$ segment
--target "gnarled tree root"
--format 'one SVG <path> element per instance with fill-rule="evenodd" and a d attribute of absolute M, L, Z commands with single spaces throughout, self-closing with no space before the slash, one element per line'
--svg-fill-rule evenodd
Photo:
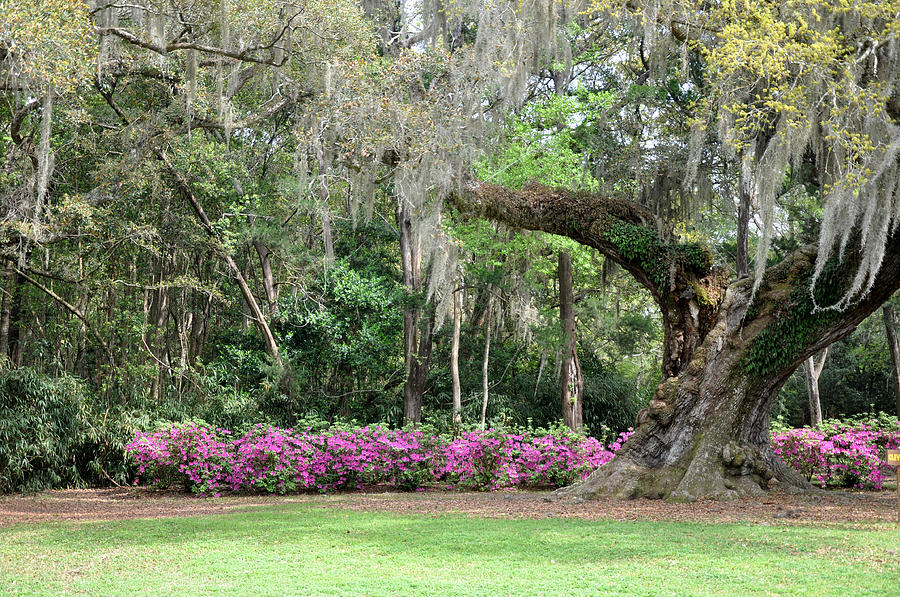
<path fill-rule="evenodd" d="M 580 501 L 605 497 L 624 499 L 647 498 L 662 498 L 675 501 L 693 501 L 699 499 L 733 499 L 751 496 L 761 496 L 771 491 L 782 491 L 793 494 L 817 491 L 809 482 L 770 453 L 765 454 L 729 443 L 722 450 L 721 456 L 711 463 L 704 458 L 695 458 L 688 466 L 668 465 L 649 467 L 640 464 L 627 455 L 618 456 L 581 482 L 554 491 L 546 499 L 550 501 Z"/>

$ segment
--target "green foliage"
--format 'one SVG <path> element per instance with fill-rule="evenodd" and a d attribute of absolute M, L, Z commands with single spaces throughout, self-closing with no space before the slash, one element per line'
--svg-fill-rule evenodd
<path fill-rule="evenodd" d="M 878 310 L 859 325 L 849 336 L 829 346 L 826 362 L 819 380 L 820 398 L 823 414 L 827 418 L 838 418 L 870 425 L 876 423 L 871 418 L 880 411 L 892 412 L 896 411 L 896 398 L 892 381 L 892 365 L 885 337 L 882 314 Z M 798 427 L 809 423 L 807 386 L 801 367 L 791 377 L 782 389 L 772 411 L 774 415 L 781 415 L 790 427 Z"/>
<path fill-rule="evenodd" d="M 475 167 L 480 178 L 512 188 L 520 188 L 529 181 L 535 181 L 551 186 L 598 190 L 598 181 L 584 168 L 583 141 L 578 135 L 578 128 L 585 119 L 594 117 L 611 102 L 611 95 L 599 92 L 584 92 L 573 94 L 555 94 L 528 104 L 521 114 L 511 116 L 507 124 L 506 142 Z"/>
<path fill-rule="evenodd" d="M 663 244 L 657 234 L 649 228 L 615 219 L 604 234 L 607 240 L 612 243 L 626 260 L 637 263 L 658 287 L 666 288 L 672 264 L 677 264 L 688 270 L 703 273 L 707 272 L 712 264 L 712 254 L 707 248 L 699 244 L 691 243 L 672 245 Z"/>
<path fill-rule="evenodd" d="M 624 259 L 634 262 L 646 271 L 651 280 L 660 287 L 664 286 L 669 273 L 669 269 L 665 259 L 665 249 L 661 243 L 659 237 L 653 231 L 646 227 L 632 224 L 616 219 L 605 233 L 606 238 L 615 246 Z"/>
<path fill-rule="evenodd" d="M 816 305 L 829 305 L 840 296 L 842 282 L 837 264 L 833 261 L 828 265 L 817 283 L 814 296 L 810 291 L 809 278 L 795 282 L 788 299 L 783 305 L 779 305 L 774 313 L 774 322 L 764 328 L 752 341 L 744 357 L 743 368 L 748 375 L 763 377 L 770 375 L 793 361 L 808 344 L 809 338 L 818 330 L 839 317 L 835 310 L 816 310 Z"/>
<path fill-rule="evenodd" d="M 281 302 L 280 315 L 275 326 L 282 346 L 290 354 L 300 386 L 310 395 L 319 399 L 317 406 L 334 414 L 334 408 L 358 403 L 357 397 L 378 392 L 378 384 L 384 384 L 402 365 L 402 355 L 399 351 L 402 328 L 400 309 L 403 298 L 396 283 L 391 279 L 365 277 L 343 261 L 338 261 L 313 284 L 305 297 L 287 298 Z M 339 398 L 337 404 L 329 398 Z"/>
<path fill-rule="evenodd" d="M 112 479 L 122 484 L 133 478 L 133 466 L 125 455 L 124 444 L 148 422 L 144 419 L 115 409 L 100 410 L 83 384 L 69 376 L 49 377 L 32 368 L 25 367 L 16 370 L 0 369 L 0 494 L 15 491 L 34 491 L 57 488 L 107 485 Z"/>

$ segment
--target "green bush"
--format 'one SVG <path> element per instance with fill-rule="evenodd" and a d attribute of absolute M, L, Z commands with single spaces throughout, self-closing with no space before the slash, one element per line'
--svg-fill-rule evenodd
<path fill-rule="evenodd" d="M 134 477 L 134 465 L 126 456 L 124 447 L 138 429 L 145 428 L 147 421 L 128 412 L 96 409 L 91 396 L 78 380 L 70 376 L 52 378 L 26 367 L 14 370 L 0 369 L 0 493 L 70 487 L 97 486 L 126 482 Z"/>

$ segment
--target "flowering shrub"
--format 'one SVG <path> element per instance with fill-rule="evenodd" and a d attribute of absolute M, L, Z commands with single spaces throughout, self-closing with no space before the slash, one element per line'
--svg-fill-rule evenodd
<path fill-rule="evenodd" d="M 608 462 L 633 432 L 629 429 L 609 444 L 560 429 L 540 433 L 530 430 L 511 432 L 495 430 L 468 432 L 456 437 L 427 434 L 421 431 L 390 430 L 375 426 L 314 431 L 310 427 L 303 431 L 258 425 L 233 440 L 229 431 L 194 422 L 170 425 L 152 433 L 139 433 L 126 447 L 138 465 L 139 477 L 158 486 L 177 486 L 202 494 L 217 494 L 223 490 L 275 493 L 356 489 L 366 485 L 385 485 L 407 491 L 436 485 L 486 490 L 517 487 L 555 487 L 572 484 Z M 817 429 L 802 428 L 775 431 L 772 437 L 773 451 L 805 477 L 819 485 L 880 489 L 888 469 L 884 450 L 900 448 L 900 428 L 895 420 L 890 427 L 855 421 L 851 424 L 830 421 Z"/>
<path fill-rule="evenodd" d="M 852 425 L 839 422 L 829 422 L 816 429 L 803 428 L 775 432 L 772 439 L 774 452 L 809 480 L 823 487 L 830 485 L 862 488 L 881 489 L 885 474 L 889 469 L 885 458 L 887 449 L 896 449 L 900 444 L 900 428 L 895 420 L 892 428 L 857 422 Z"/>
<path fill-rule="evenodd" d="M 487 431 L 465 433 L 455 438 L 414 431 L 387 430 L 377 426 L 312 432 L 258 425 L 236 439 L 228 439 L 231 432 L 194 423 L 170 426 L 154 432 L 138 434 L 127 448 L 139 466 L 139 478 L 161 486 L 179 485 L 198 493 L 217 494 L 222 490 L 279 493 L 299 491 L 328 491 L 380 484 L 406 490 L 413 490 L 436 484 L 490 490 L 509 487 L 566 485 L 589 475 L 593 470 L 609 461 L 633 431 L 624 432 L 610 445 L 566 431 L 555 430 L 548 433 Z"/>
<path fill-rule="evenodd" d="M 140 433 L 125 447 L 138 464 L 138 474 L 150 479 L 152 483 L 167 486 L 177 486 L 203 493 L 216 492 L 223 486 L 223 477 L 231 467 L 232 452 L 224 437 L 231 433 L 227 430 L 213 429 L 205 425 L 190 422 L 183 424 L 174 424 L 163 430 L 150 434 Z"/>

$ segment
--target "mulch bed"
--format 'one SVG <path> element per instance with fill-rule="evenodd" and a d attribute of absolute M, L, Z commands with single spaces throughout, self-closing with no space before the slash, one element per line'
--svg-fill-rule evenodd
<path fill-rule="evenodd" d="M 545 500 L 549 492 L 534 491 L 454 492 L 431 491 L 414 493 L 369 492 L 328 495 L 250 496 L 201 497 L 175 492 L 154 491 L 146 488 L 116 488 L 112 489 L 66 490 L 0 497 L 0 526 L 25 523 L 55 521 L 93 521 L 223 514 L 282 504 L 305 503 L 318 508 L 428 515 L 449 514 L 496 518 L 567 518 L 627 521 L 650 520 L 725 522 L 754 522 L 768 524 L 794 524 L 891 522 L 897 520 L 897 499 L 895 491 L 865 492 L 829 491 L 806 495 L 771 494 L 762 498 L 749 498 L 724 502 L 700 501 L 688 504 L 677 504 L 645 499 L 623 501 L 603 499 L 576 503 L 550 503 Z"/>

